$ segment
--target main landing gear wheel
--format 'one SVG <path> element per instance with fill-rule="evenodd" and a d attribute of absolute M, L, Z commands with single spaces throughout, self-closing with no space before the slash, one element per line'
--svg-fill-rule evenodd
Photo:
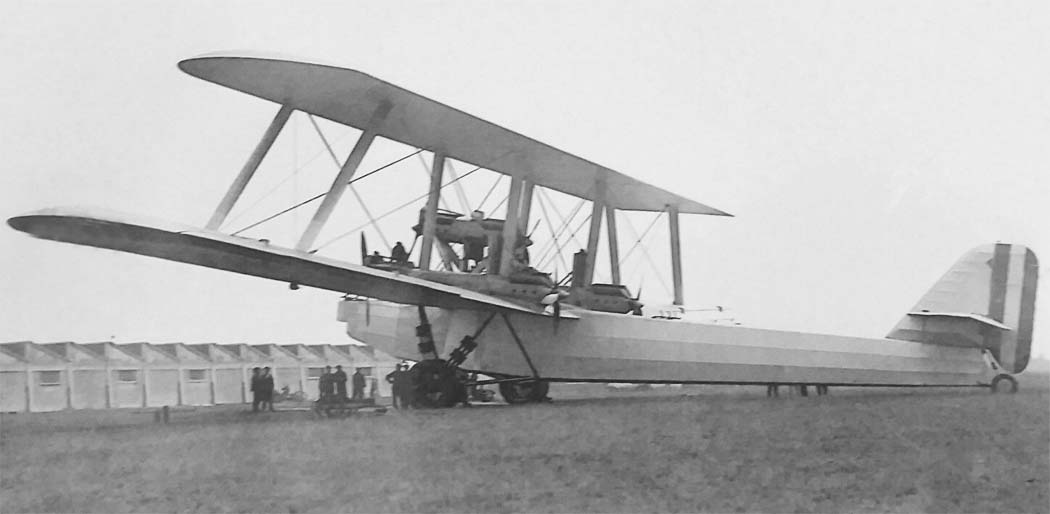
<path fill-rule="evenodd" d="M 990 389 L 993 394 L 1007 392 L 1012 394 L 1018 392 L 1018 383 L 1011 375 L 1003 374 L 995 376 L 991 383 Z"/>
<path fill-rule="evenodd" d="M 438 408 L 451 407 L 466 400 L 466 389 L 456 369 L 449 367 L 444 359 L 432 359 L 418 362 L 410 370 L 413 387 L 413 405 L 419 408 Z"/>
<path fill-rule="evenodd" d="M 546 399 L 549 388 L 549 383 L 542 380 L 524 380 L 513 382 L 503 382 L 499 384 L 499 391 L 504 400 L 509 404 L 518 404 L 532 402 L 538 402 Z"/>

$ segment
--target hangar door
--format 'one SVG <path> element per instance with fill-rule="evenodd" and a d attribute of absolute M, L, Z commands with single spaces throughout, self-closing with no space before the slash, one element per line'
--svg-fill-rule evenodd
<path fill-rule="evenodd" d="M 0 411 L 5 412 L 22 412 L 26 410 L 26 373 L 21 371 L 13 372 L 0 372 Z"/>
<path fill-rule="evenodd" d="M 82 409 L 101 409 L 107 407 L 107 376 L 105 370 L 74 370 L 73 391 L 73 395 L 72 402 L 73 408 Z"/>
<path fill-rule="evenodd" d="M 215 377 L 215 404 L 225 404 L 242 403 L 242 370 L 238 369 L 220 369 L 214 369 Z"/>

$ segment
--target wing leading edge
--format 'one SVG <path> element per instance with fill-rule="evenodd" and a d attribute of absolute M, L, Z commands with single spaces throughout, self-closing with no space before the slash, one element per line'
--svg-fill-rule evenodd
<path fill-rule="evenodd" d="M 18 230 L 39 238 L 132 253 L 345 293 L 355 294 L 398 303 L 430 306 L 453 309 L 491 310 L 495 309 L 542 315 L 542 311 L 499 298 L 452 286 L 445 285 L 271 245 L 266 242 L 243 238 L 162 221 L 131 218 L 120 214 L 72 209 L 48 209 L 8 219 L 8 224 Z"/>

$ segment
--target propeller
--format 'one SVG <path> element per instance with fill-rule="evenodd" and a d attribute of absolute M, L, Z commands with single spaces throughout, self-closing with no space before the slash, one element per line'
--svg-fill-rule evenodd
<path fill-rule="evenodd" d="M 368 255 L 366 239 L 365 233 L 361 231 L 360 236 L 361 264 L 365 265 L 369 264 L 368 259 Z"/>
<path fill-rule="evenodd" d="M 554 332 L 557 333 L 558 327 L 560 321 L 561 305 L 562 298 L 567 297 L 569 294 L 555 286 L 550 291 L 548 294 L 541 298 L 540 303 L 542 305 L 552 307 L 552 315 L 554 327 Z"/>

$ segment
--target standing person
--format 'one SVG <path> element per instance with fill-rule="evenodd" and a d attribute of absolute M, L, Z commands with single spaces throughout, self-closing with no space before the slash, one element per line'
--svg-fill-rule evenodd
<path fill-rule="evenodd" d="M 365 384 L 365 379 L 361 372 L 360 368 L 356 368 L 354 373 L 352 376 L 352 400 L 363 400 L 363 395 Z"/>
<path fill-rule="evenodd" d="M 415 395 L 414 390 L 415 386 L 412 373 L 407 362 L 400 365 L 401 369 L 400 380 L 401 385 L 400 388 L 401 393 L 400 398 L 402 408 L 413 408 Z"/>
<path fill-rule="evenodd" d="M 343 370 L 341 365 L 336 366 L 336 371 L 332 376 L 335 387 L 335 395 L 336 401 L 343 402 L 347 401 L 347 375 Z"/>
<path fill-rule="evenodd" d="M 319 378 L 318 384 L 319 390 L 319 401 L 322 403 L 326 403 L 330 400 L 328 390 L 332 377 L 331 368 L 330 366 L 326 366 L 322 374 Z"/>
<path fill-rule="evenodd" d="M 253 367 L 250 385 L 250 389 L 252 396 L 252 412 L 258 412 L 261 398 L 260 383 L 260 367 Z"/>
<path fill-rule="evenodd" d="M 403 242 L 398 241 L 392 249 L 391 252 L 391 260 L 396 264 L 403 264 L 407 263 L 409 256 L 402 243 Z"/>
<path fill-rule="evenodd" d="M 398 363 L 394 371 L 386 375 L 385 379 L 392 387 L 392 406 L 396 409 L 406 408 L 408 407 L 403 400 L 404 376 L 404 372 L 402 368 L 402 364 Z"/>
<path fill-rule="evenodd" d="M 262 392 L 261 405 L 261 409 L 273 412 L 275 411 L 273 404 L 274 379 L 271 373 L 270 367 L 264 367 L 262 373 L 260 380 L 260 391 Z"/>

